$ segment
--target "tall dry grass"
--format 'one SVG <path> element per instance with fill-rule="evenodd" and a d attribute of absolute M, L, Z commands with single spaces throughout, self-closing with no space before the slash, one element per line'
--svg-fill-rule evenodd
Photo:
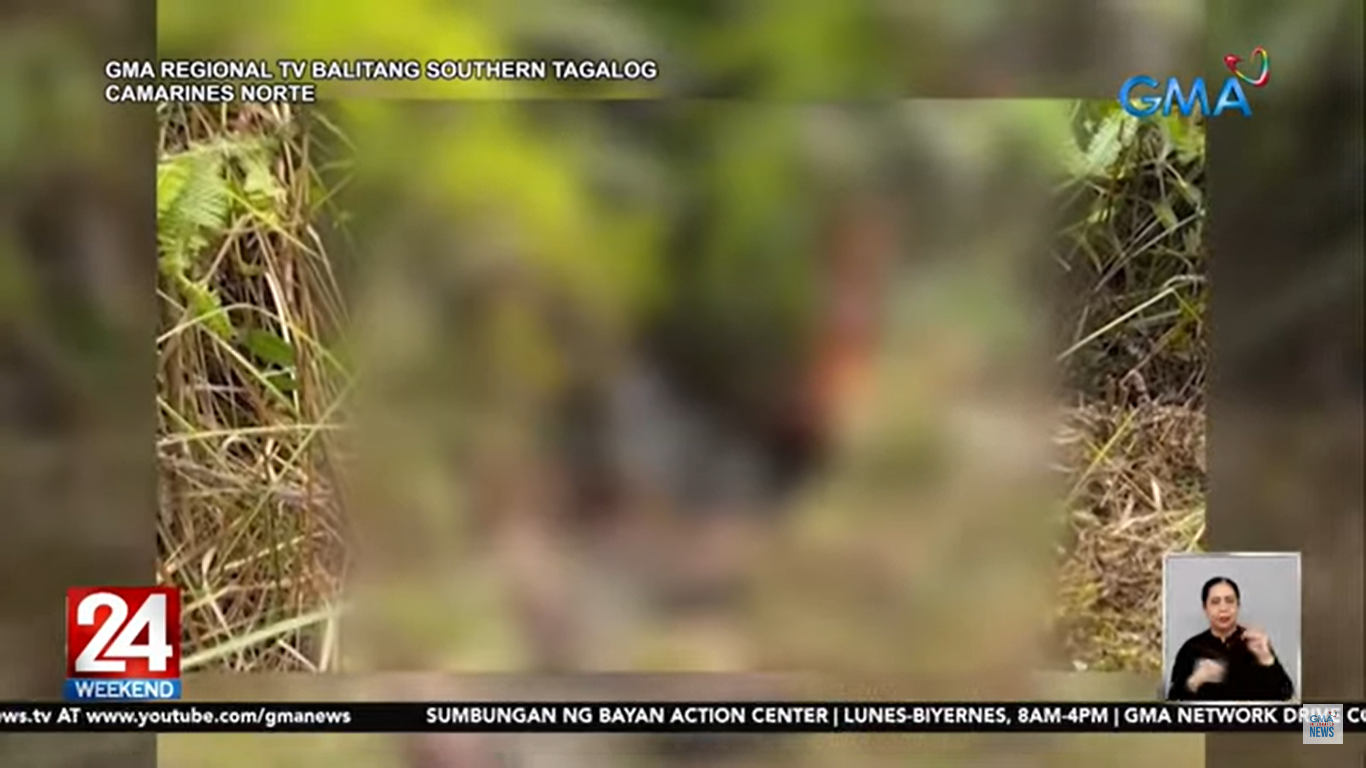
<path fill-rule="evenodd" d="M 283 105 L 263 107 L 163 107 L 157 179 L 161 329 L 157 339 L 160 491 L 160 579 L 184 590 L 184 669 L 324 671 L 336 665 L 336 600 L 344 563 L 331 434 L 349 375 L 333 347 L 346 316 L 335 277 L 315 225 L 326 196 L 314 156 L 322 124 Z"/>
<path fill-rule="evenodd" d="M 1073 338 L 1060 356 L 1071 400 L 1058 434 L 1070 490 L 1065 500 L 1069 538 L 1062 551 L 1058 630 L 1067 655 L 1079 669 L 1153 671 L 1161 668 L 1161 563 L 1165 553 L 1199 548 L 1204 530 L 1206 480 L 1204 390 L 1208 358 L 1203 123 L 1178 116 L 1139 122 L 1109 103 L 1086 114 L 1082 131 L 1092 174 L 1077 190 L 1077 222 L 1068 233 L 1061 257 L 1071 304 L 1064 307 Z"/>

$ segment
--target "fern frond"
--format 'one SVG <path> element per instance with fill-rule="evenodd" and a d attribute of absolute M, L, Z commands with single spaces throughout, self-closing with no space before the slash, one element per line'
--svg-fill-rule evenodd
<path fill-rule="evenodd" d="M 232 338 L 235 332 L 227 318 L 221 311 L 221 302 L 211 286 L 196 281 L 193 268 L 197 259 L 210 242 L 226 228 L 231 210 L 232 191 L 225 176 L 225 160 L 220 152 L 191 151 L 163 159 L 158 165 L 157 186 L 159 270 L 178 290 L 195 316 L 204 318 L 205 325 L 222 338 Z"/>
<path fill-rule="evenodd" d="M 224 160 L 219 153 L 186 153 L 165 159 L 158 166 L 157 191 L 158 232 L 162 272 L 169 275 L 185 275 L 190 272 L 194 261 L 213 235 L 219 234 L 226 225 L 230 209 L 231 191 L 223 172 Z"/>

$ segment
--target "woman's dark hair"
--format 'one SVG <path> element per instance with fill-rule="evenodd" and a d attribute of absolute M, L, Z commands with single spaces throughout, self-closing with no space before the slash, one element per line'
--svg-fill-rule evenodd
<path fill-rule="evenodd" d="M 1202 605 L 1207 604 L 1209 594 L 1212 588 L 1219 584 L 1226 584 L 1230 586 L 1235 594 L 1235 596 L 1240 602 L 1241 598 L 1240 590 L 1238 586 L 1234 581 L 1226 577 L 1218 576 L 1208 580 L 1203 586 L 1202 591 Z"/>

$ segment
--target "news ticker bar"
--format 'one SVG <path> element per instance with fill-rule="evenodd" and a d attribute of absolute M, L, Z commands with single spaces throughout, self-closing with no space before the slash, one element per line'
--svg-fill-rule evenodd
<path fill-rule="evenodd" d="M 1217 705 L 1134 703 L 717 702 L 574 702 L 198 703 L 56 703 L 12 702 L 0 704 L 0 732 L 341 732 L 370 733 L 459 732 L 590 733 L 1065 733 L 1187 733 L 1300 731 L 1315 705 L 1306 709 L 1297 704 Z M 1346 731 L 1366 731 L 1366 703 L 1334 705 L 1333 723 Z"/>

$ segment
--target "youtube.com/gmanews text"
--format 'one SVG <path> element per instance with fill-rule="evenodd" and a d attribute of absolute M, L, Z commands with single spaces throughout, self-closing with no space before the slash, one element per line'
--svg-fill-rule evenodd
<path fill-rule="evenodd" d="M 219 705 L 212 711 L 192 706 L 162 706 L 133 710 L 116 710 L 69 705 L 60 706 L 38 705 L 30 708 L 12 706 L 0 711 L 0 730 L 92 732 L 104 730 L 124 732 L 134 730 L 167 731 L 241 727 L 268 730 L 281 727 L 315 726 L 326 729 L 350 724 L 352 712 L 340 708 L 334 711 L 319 709 L 304 711 L 261 707 L 254 705 L 226 709 Z"/>

